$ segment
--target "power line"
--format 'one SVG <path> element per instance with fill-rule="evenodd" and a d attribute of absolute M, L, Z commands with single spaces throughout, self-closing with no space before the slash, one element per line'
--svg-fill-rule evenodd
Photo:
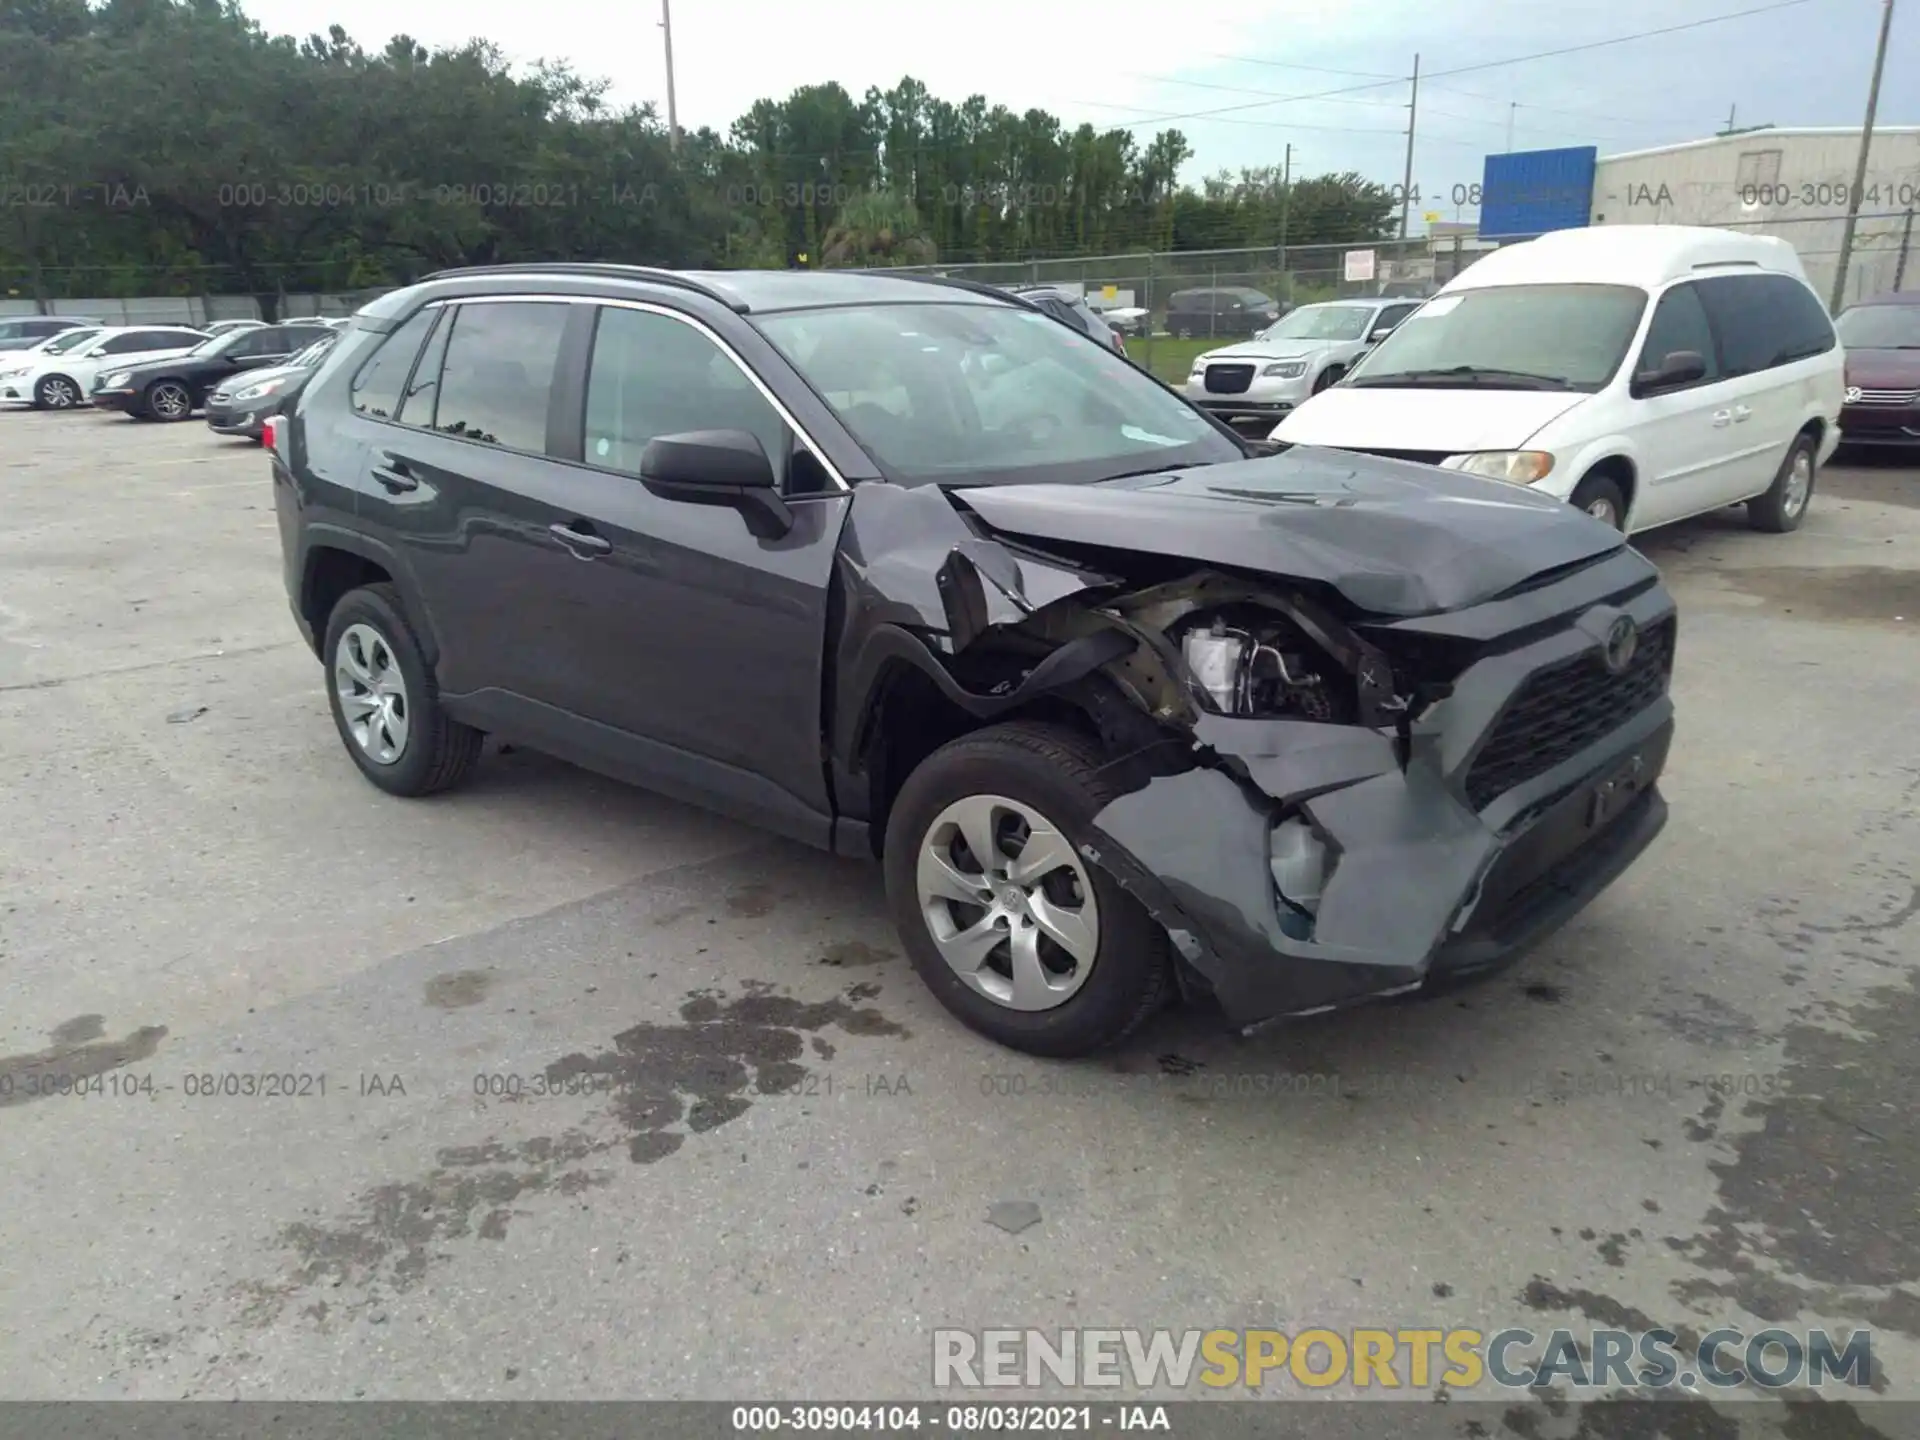
<path fill-rule="evenodd" d="M 1276 92 L 1179 78 L 1134 72 L 1130 77 L 1160 84 L 1175 85 L 1284 100 L 1296 98 L 1281 95 Z M 1505 125 L 1505 121 L 1491 121 L 1484 117 L 1461 114 L 1427 105 L 1422 108 L 1422 114 L 1440 116 L 1475 125 Z M 1404 103 L 1382 100 L 1367 100 L 1351 98 L 1333 98 L 1323 103 L 1355 105 L 1377 109 L 1405 109 Z M 1536 109 L 1549 113 L 1574 114 L 1578 112 L 1550 111 L 1549 107 L 1532 106 L 1524 102 L 1493 102 L 1493 97 L 1475 96 L 1468 92 L 1463 92 L 1437 87 L 1445 94 L 1457 94 L 1473 98 L 1487 99 L 1492 103 L 1514 103 L 1525 109 Z M 1563 134 L 1567 126 L 1553 131 L 1531 130 L 1522 133 L 1545 134 Z M 1289 122 L 1239 122 L 1244 123 L 1269 123 L 1281 126 Z M 1402 129 L 1389 132 L 1376 132 L 1401 134 Z M 1615 136 L 1602 136 L 1599 138 L 1624 138 Z M 1620 118 L 1600 116 L 1595 118 L 1610 119 Z M 1137 109 L 1141 107 L 1115 107 Z"/>
<path fill-rule="evenodd" d="M 1431 72 L 1428 78 L 1444 78 L 1568 55 L 1681 32 L 1804 6 L 1817 0 L 1776 0 L 1768 4 L 1670 26 L 1653 28 L 1607 39 Z M 1160 115 L 1149 120 L 1132 122 L 1121 127 L 1213 118 L 1282 103 L 1296 103 L 1383 88 L 1387 85 L 1405 83 L 1409 77 L 1402 76 L 1370 83 L 1335 88 L 1325 91 L 1250 102 L 1203 111 Z M 1262 63 L 1247 57 L 1239 57 L 1248 63 Z"/>
<path fill-rule="evenodd" d="M 1391 129 L 1371 127 L 1324 125 L 1276 120 L 1222 119 L 1217 123 L 1242 125 L 1267 129 L 1311 131 L 1355 135 L 1374 135 L 1404 137 L 1404 127 Z M 1141 107 L 1086 100 L 1065 100 L 1062 105 L 1138 112 Z M 1479 147 L 1483 142 L 1456 137 L 1423 135 L 1423 140 L 1474 148 Z M 1128 128 L 1141 122 L 1115 121 L 1115 128 Z M 1468 123 L 1485 123 L 1475 120 Z M 1404 109 L 1404 104 L 1394 107 Z"/>

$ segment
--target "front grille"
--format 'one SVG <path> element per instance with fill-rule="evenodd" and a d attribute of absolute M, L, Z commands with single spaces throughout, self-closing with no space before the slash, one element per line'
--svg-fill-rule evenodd
<path fill-rule="evenodd" d="M 1345 447 L 1361 453 L 1383 458 L 1434 466 L 1440 465 L 1454 452 L 1395 449 Z"/>
<path fill-rule="evenodd" d="M 1468 801 L 1477 811 L 1510 790 L 1546 772 L 1601 739 L 1653 703 L 1665 692 L 1672 667 L 1676 624 L 1671 617 L 1642 633 L 1632 661 L 1622 675 L 1608 673 L 1595 650 L 1543 669 L 1528 679 L 1503 713 L 1466 775 Z"/>
<path fill-rule="evenodd" d="M 1861 388 L 1857 399 L 1849 399 L 1846 403 L 1853 405 L 1904 407 L 1920 403 L 1920 390 L 1900 391 L 1889 389 L 1873 389 Z"/>
<path fill-rule="evenodd" d="M 1254 373 L 1254 366 L 1247 364 L 1217 364 L 1208 367 L 1205 377 L 1205 388 L 1209 393 L 1222 394 L 1240 394 L 1249 390 Z"/>

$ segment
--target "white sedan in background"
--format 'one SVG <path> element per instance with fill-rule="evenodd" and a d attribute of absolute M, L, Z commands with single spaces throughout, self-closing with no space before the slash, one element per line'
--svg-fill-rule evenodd
<path fill-rule="evenodd" d="M 100 329 L 86 341 L 52 354 L 43 349 L 0 356 L 0 402 L 23 403 L 39 409 L 66 410 L 86 403 L 86 398 L 97 375 L 109 365 L 142 363 L 188 352 L 210 338 L 202 331 L 182 326 L 129 326 Z"/>

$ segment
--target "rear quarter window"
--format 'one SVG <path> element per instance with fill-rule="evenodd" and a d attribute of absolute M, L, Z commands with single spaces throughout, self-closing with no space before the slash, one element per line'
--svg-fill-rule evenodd
<path fill-rule="evenodd" d="M 1755 373 L 1832 350 L 1835 343 L 1833 328 L 1823 306 L 1807 287 L 1789 276 L 1770 274 L 1712 276 L 1696 283 L 1718 339 L 1724 371 L 1728 377 Z"/>

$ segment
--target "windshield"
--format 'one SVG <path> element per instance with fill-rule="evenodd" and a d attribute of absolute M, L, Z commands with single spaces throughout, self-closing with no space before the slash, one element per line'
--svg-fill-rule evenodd
<path fill-rule="evenodd" d="M 1850 349 L 1920 349 L 1920 304 L 1908 305 L 1889 304 L 1856 307 L 1843 311 L 1834 324 L 1843 346 Z"/>
<path fill-rule="evenodd" d="M 1260 334 L 1262 340 L 1300 339 L 1305 340 L 1355 340 L 1364 337 L 1374 312 L 1370 307 L 1334 305 L 1309 305 L 1296 310 Z"/>
<path fill-rule="evenodd" d="M 84 328 L 64 332 L 43 342 L 40 348 L 42 354 L 56 355 L 65 353 L 100 336 L 100 330 L 93 328 Z"/>
<path fill-rule="evenodd" d="M 252 332 L 250 326 L 225 331 L 202 340 L 186 353 L 191 356 L 208 357 L 226 353 Z"/>
<path fill-rule="evenodd" d="M 1206 418 L 1118 354 L 1045 315 L 1010 306 L 967 304 L 903 304 L 792 312 L 759 318 L 759 327 L 834 410 L 889 478 L 905 483 L 941 480 L 969 483 L 1078 482 L 1243 458 L 1243 451 Z"/>
<path fill-rule="evenodd" d="M 1647 297 L 1638 287 L 1591 284 L 1541 284 L 1468 289 L 1435 298 L 1411 315 L 1354 369 L 1345 384 L 1357 388 L 1456 384 L 1476 388 L 1559 388 L 1593 393 L 1606 385 L 1617 372 L 1637 332 Z"/>

